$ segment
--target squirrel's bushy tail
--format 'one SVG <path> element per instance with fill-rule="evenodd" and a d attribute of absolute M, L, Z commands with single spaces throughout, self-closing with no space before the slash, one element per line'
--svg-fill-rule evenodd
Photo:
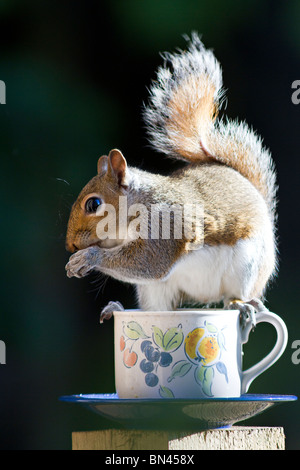
<path fill-rule="evenodd" d="M 205 49 L 197 34 L 193 33 L 187 50 L 172 54 L 164 53 L 165 65 L 159 68 L 156 80 L 150 89 L 150 104 L 144 108 L 144 116 L 151 142 L 154 148 L 172 157 L 192 162 L 219 161 L 235 169 L 250 181 L 260 192 L 267 202 L 272 218 L 274 217 L 276 202 L 276 187 L 274 165 L 268 150 L 263 147 L 261 140 L 246 124 L 228 120 L 224 121 L 217 118 L 218 112 L 223 95 L 222 84 L 222 72 L 218 62 L 211 51 Z"/>

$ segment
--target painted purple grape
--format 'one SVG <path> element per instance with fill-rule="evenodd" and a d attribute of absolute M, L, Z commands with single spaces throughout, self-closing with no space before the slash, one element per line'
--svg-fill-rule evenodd
<path fill-rule="evenodd" d="M 159 380 L 157 375 L 153 373 L 148 373 L 147 375 L 146 373 L 145 379 L 146 385 L 150 387 L 155 387 L 158 383 Z"/>
<path fill-rule="evenodd" d="M 146 357 L 147 360 L 153 362 L 158 362 L 160 358 L 161 354 L 159 350 L 153 347 L 148 345 L 144 350 L 144 353 Z"/>
<path fill-rule="evenodd" d="M 141 344 L 141 346 L 140 347 L 142 352 L 144 353 L 146 347 L 151 346 L 152 342 L 148 340 L 144 340 Z"/>
<path fill-rule="evenodd" d="M 163 367 L 168 367 L 171 363 L 173 359 L 171 355 L 172 354 L 170 354 L 166 352 L 161 352 L 161 356 L 160 358 L 159 365 Z"/>
<path fill-rule="evenodd" d="M 153 362 L 148 361 L 145 359 L 143 359 L 140 364 L 140 369 L 145 373 L 149 373 L 153 371 L 154 367 L 154 366 Z"/>

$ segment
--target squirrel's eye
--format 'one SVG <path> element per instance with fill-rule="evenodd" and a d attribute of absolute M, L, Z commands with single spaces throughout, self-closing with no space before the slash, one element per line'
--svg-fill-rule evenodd
<path fill-rule="evenodd" d="M 92 197 L 88 199 L 85 204 L 85 209 L 87 213 L 95 213 L 101 204 L 102 203 L 100 198 L 94 197 Z"/>

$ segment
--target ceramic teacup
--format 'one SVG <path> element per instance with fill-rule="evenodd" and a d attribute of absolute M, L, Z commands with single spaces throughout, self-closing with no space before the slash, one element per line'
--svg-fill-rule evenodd
<path fill-rule="evenodd" d="M 256 318 L 257 323 L 265 322 L 270 323 L 275 327 L 277 334 L 276 344 L 269 354 L 248 370 L 242 371 L 242 345 L 248 341 L 251 324 L 242 329 L 240 322 L 240 314 L 238 310 L 207 309 L 180 309 L 172 312 L 154 312 L 135 310 L 129 310 L 114 312 L 115 332 L 115 379 L 117 395 L 121 398 L 145 398 L 149 399 L 162 398 L 203 398 L 238 397 L 247 392 L 250 385 L 254 379 L 277 361 L 282 354 L 287 344 L 287 329 L 282 319 L 276 314 L 266 311 L 257 313 Z"/>

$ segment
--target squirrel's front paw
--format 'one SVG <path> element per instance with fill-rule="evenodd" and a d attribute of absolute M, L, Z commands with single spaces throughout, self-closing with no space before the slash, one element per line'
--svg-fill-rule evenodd
<path fill-rule="evenodd" d="M 92 246 L 78 251 L 71 256 L 65 268 L 69 278 L 73 277 L 81 278 L 87 275 L 99 264 L 100 260 L 99 258 L 100 254 L 100 247 Z"/>

